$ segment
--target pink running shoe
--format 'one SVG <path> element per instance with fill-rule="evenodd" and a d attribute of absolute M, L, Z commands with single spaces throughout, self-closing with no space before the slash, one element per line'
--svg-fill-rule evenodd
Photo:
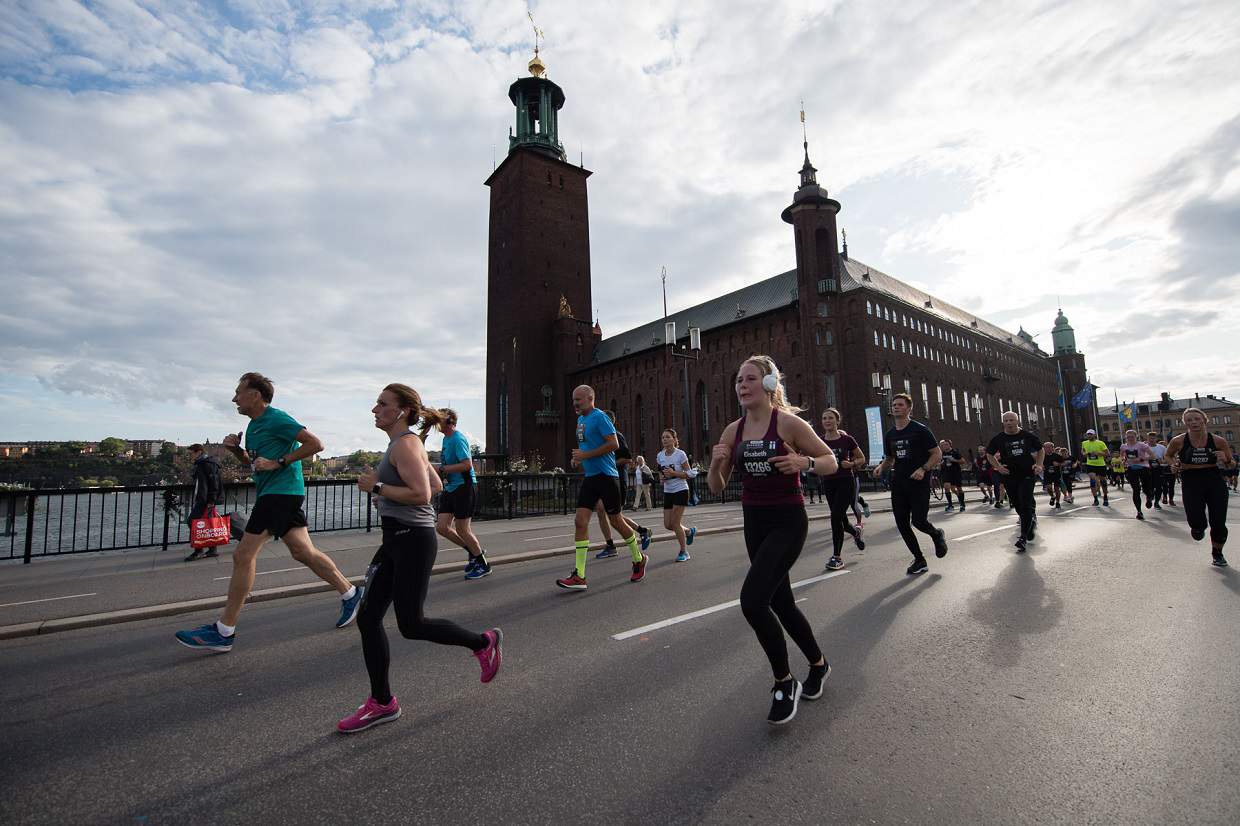
<path fill-rule="evenodd" d="M 337 727 L 341 733 L 354 733 L 362 731 L 376 725 L 393 721 L 401 716 L 401 709 L 397 700 L 394 696 L 387 705 L 379 704 L 373 697 L 369 698 L 352 714 L 338 722 Z"/>
<path fill-rule="evenodd" d="M 481 669 L 481 683 L 488 683 L 493 680 L 501 667 L 502 655 L 502 642 L 503 636 L 502 631 L 499 627 L 483 632 L 483 636 L 487 641 L 487 646 L 483 649 L 473 653 L 479 662 Z"/>

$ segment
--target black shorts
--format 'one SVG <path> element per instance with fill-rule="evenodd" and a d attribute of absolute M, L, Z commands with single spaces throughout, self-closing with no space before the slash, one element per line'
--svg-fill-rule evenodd
<path fill-rule="evenodd" d="M 619 514 L 621 510 L 620 486 L 618 477 L 601 474 L 584 477 L 578 496 L 577 508 L 584 508 L 588 510 L 594 510 L 597 503 L 602 502 L 605 512 L 610 515 Z"/>
<path fill-rule="evenodd" d="M 687 507 L 689 500 L 689 490 L 685 490 L 676 492 L 663 492 L 663 509 L 668 510 L 676 506 Z"/>
<path fill-rule="evenodd" d="M 463 483 L 452 491 L 445 490 L 441 493 L 438 511 L 439 515 L 451 513 L 455 519 L 472 519 L 474 515 L 476 498 L 476 485 L 467 483 Z"/>
<path fill-rule="evenodd" d="M 944 467 L 941 473 L 941 481 L 945 484 L 951 484 L 957 486 L 961 486 L 962 482 L 962 471 L 958 466 Z"/>
<path fill-rule="evenodd" d="M 245 533 L 258 535 L 267 532 L 277 540 L 293 529 L 307 526 L 307 519 L 303 507 L 305 496 L 282 494 L 269 494 L 259 496 L 246 524 Z"/>

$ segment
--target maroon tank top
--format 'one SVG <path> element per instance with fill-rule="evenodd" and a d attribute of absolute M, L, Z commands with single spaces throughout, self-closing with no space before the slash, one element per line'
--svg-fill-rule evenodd
<path fill-rule="evenodd" d="M 769 425 L 764 437 L 754 440 L 742 440 L 745 421 L 744 417 L 736 422 L 736 433 L 733 462 L 740 471 L 742 484 L 742 504 L 755 506 L 804 505 L 804 499 L 801 492 L 800 474 L 784 474 L 770 464 L 769 460 L 776 456 L 788 455 L 788 450 L 778 434 L 777 424 L 779 413 L 773 408 Z"/>

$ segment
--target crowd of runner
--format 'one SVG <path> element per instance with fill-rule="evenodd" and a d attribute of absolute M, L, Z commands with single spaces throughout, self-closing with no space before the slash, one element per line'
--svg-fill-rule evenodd
<path fill-rule="evenodd" d="M 1168 440 L 1130 430 L 1114 450 L 1089 429 L 1077 452 L 1038 439 L 1011 410 L 1001 415 L 1002 430 L 968 459 L 914 417 L 914 400 L 906 393 L 895 393 L 890 404 L 894 424 L 884 433 L 882 459 L 871 464 L 834 407 L 822 411 L 818 433 L 785 397 L 780 369 L 769 356 L 754 355 L 738 366 L 734 387 L 743 416 L 725 426 L 712 450 L 705 482 L 714 494 L 725 490 L 734 472 L 740 478 L 744 541 L 750 564 L 740 588 L 740 607 L 771 667 L 774 682 L 768 722 L 778 726 L 794 719 L 800 700 L 819 699 L 831 667 L 792 594 L 790 573 L 809 537 L 804 486 L 812 476 L 830 511 L 829 572 L 843 568 L 846 539 L 860 552 L 869 505 L 860 496 L 862 472 L 887 481 L 894 523 L 912 558 L 906 573 L 916 577 L 929 569 L 918 534 L 926 535 L 938 560 L 949 554 L 945 532 L 929 521 L 932 482 L 937 475 L 947 499 L 945 511 L 966 510 L 963 468 L 970 463 L 984 504 L 1014 509 L 1018 518 L 1015 551 L 1022 554 L 1037 535 L 1036 490 L 1040 484 L 1052 511 L 1075 502 L 1073 487 L 1080 471 L 1087 475 L 1093 507 L 1109 508 L 1111 488 L 1129 489 L 1138 521 L 1149 511 L 1176 506 L 1176 484 L 1193 540 L 1210 539 L 1213 565 L 1223 567 L 1229 480 L 1237 464 L 1227 441 L 1207 431 L 1205 414 L 1193 407 L 1183 413 L 1184 431 Z M 471 453 L 452 409 L 426 407 L 415 389 L 397 382 L 382 388 L 371 413 L 390 441 L 377 468 L 360 475 L 357 486 L 370 496 L 381 518 L 382 540 L 361 585 L 354 587 L 310 539 L 303 505 L 305 489 L 300 462 L 323 450 L 321 441 L 289 414 L 273 406 L 274 386 L 259 373 L 244 374 L 233 397 L 238 413 L 251 419 L 244 434 L 228 434 L 223 444 L 252 470 L 257 496 L 234 557 L 226 607 L 216 622 L 175 634 L 181 644 L 200 651 L 231 652 L 241 609 L 254 583 L 258 551 L 271 539 L 282 539 L 293 557 L 335 588 L 341 599 L 336 628 L 357 623 L 371 693 L 360 707 L 337 723 L 341 732 L 352 733 L 398 718 L 402 710 L 388 683 L 390 653 L 382 619 L 394 606 L 400 636 L 469 649 L 478 661 L 485 684 L 501 669 L 503 634 L 499 626 L 476 632 L 423 613 L 440 536 L 467 552 L 466 579 L 481 579 L 493 569 L 472 527 L 477 483 Z M 674 428 L 665 429 L 654 462 L 633 455 L 612 414 L 596 407 L 594 389 L 581 385 L 571 395 L 578 422 L 571 463 L 583 473 L 574 515 L 573 569 L 554 584 L 567 591 L 586 591 L 590 525 L 597 519 L 605 543 L 595 559 L 618 556 L 612 531 L 624 542 L 631 562 L 630 583 L 645 579 L 652 533 L 625 514 L 628 487 L 634 488 L 632 515 L 656 477 L 662 488 L 663 526 L 677 542 L 677 562 L 687 562 L 698 528 L 682 524 L 701 470 L 693 466 Z M 785 635 L 806 659 L 804 679 L 793 676 Z M 433 429 L 444 435 L 439 463 L 433 463 L 423 443 Z"/>

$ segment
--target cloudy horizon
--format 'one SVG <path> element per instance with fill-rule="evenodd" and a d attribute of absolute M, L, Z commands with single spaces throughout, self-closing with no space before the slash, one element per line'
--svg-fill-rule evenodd
<path fill-rule="evenodd" d="M 229 401 L 239 373 L 257 369 L 276 380 L 276 402 L 325 440 L 328 456 L 383 446 L 368 411 L 386 382 L 412 383 L 430 404 L 455 406 L 466 434 L 483 441 L 488 175 L 505 151 L 513 115 L 506 88 L 524 70 L 533 46 L 525 2 L 245 1 L 201 3 L 62 1 L 6 4 L 0 12 L 0 256 L 5 300 L 0 309 L 0 440 L 166 438 L 181 443 L 220 438 L 243 425 Z M 1047 351 L 1057 307 L 1069 317 L 1103 405 L 1160 394 L 1240 396 L 1233 346 L 1240 224 L 1240 7 L 1233 3 L 775 3 L 694 3 L 534 4 L 550 75 L 567 94 L 559 126 L 569 158 L 589 168 L 594 313 L 608 337 L 661 314 L 660 268 L 669 270 L 669 309 L 678 310 L 794 267 L 791 231 L 778 217 L 791 198 L 801 161 L 801 99 L 818 180 L 841 202 L 850 255 L 1012 331 L 1024 326 Z"/>

